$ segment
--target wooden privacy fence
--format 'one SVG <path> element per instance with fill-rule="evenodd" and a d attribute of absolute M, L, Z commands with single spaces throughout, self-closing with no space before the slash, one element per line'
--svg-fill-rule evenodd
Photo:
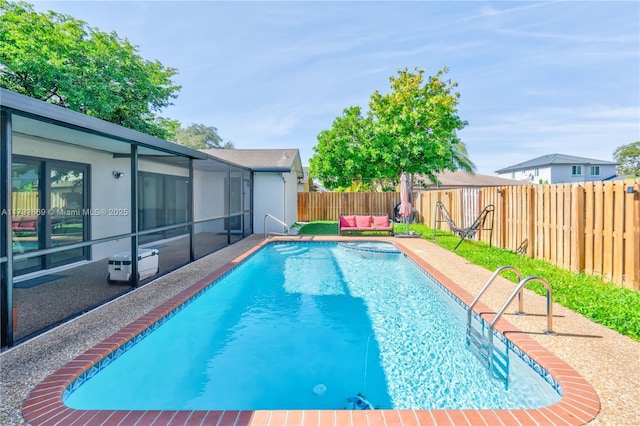
<path fill-rule="evenodd" d="M 39 205 L 39 193 L 35 191 L 31 192 L 12 192 L 12 198 L 13 210 L 16 210 L 20 216 L 20 211 L 35 211 L 43 207 Z M 54 192 L 50 194 L 50 207 L 61 207 L 65 205 L 66 201 L 63 194 Z M 26 213 L 22 215 L 28 215 Z"/>
<path fill-rule="evenodd" d="M 620 286 L 640 290 L 640 179 L 633 180 L 568 184 L 493 187 L 475 189 L 455 189 L 416 192 L 412 197 L 418 220 L 429 227 L 434 227 L 435 203 L 440 200 L 445 206 L 458 226 L 469 226 L 487 204 L 494 204 L 495 212 L 492 245 L 515 251 L 520 250 L 529 257 L 542 259 L 568 270 L 599 276 Z M 340 213 L 365 213 L 386 212 L 393 218 L 393 210 L 400 198 L 398 193 L 299 193 L 298 221 L 337 220 Z M 490 232 L 481 230 L 476 237 L 488 243 Z M 437 228 L 449 231 L 447 223 L 437 222 Z"/>
<path fill-rule="evenodd" d="M 384 213 L 388 214 L 393 219 L 395 206 L 400 202 L 400 194 L 393 192 L 342 193 L 330 192 L 300 192 L 298 195 L 298 205 L 297 209 L 298 221 L 303 222 L 308 222 L 326 220 L 338 221 L 340 214 L 353 214 Z"/>
<path fill-rule="evenodd" d="M 443 201 L 455 222 L 465 224 L 465 217 L 476 216 L 485 205 L 492 204 L 496 207 L 492 245 L 515 251 L 521 248 L 528 257 L 543 259 L 567 270 L 600 276 L 606 280 L 631 289 L 640 290 L 640 179 L 623 181 L 589 182 L 578 184 L 535 185 L 482 188 L 477 193 L 477 207 L 473 207 L 473 215 L 468 215 L 467 199 L 469 195 L 465 190 L 427 191 L 419 193 L 415 201 L 415 208 L 420 214 L 420 220 L 428 226 L 433 226 L 434 210 L 436 201 Z M 489 231 L 481 231 L 477 237 L 488 243 Z M 438 227 L 448 230 L 446 224 L 438 223 Z"/>

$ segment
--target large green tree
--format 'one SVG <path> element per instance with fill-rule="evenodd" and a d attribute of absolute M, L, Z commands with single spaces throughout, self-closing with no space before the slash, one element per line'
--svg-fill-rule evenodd
<path fill-rule="evenodd" d="M 180 124 L 156 114 L 170 104 L 181 88 L 171 80 L 178 70 L 163 66 L 160 62 L 144 60 L 139 54 L 138 48 L 125 39 L 120 39 L 115 32 L 105 33 L 89 26 L 84 22 L 56 12 L 36 13 L 30 4 L 22 2 L 17 3 L 0 0 L 0 85 L 9 90 L 20 93 L 155 136 L 169 139 Z"/>
<path fill-rule="evenodd" d="M 362 181 L 370 184 L 359 186 L 360 190 L 370 190 L 374 187 L 385 189 L 395 188 L 403 171 L 413 175 L 425 175 L 435 181 L 437 174 L 444 170 L 463 170 L 472 172 L 475 168 L 468 155 L 466 147 L 456 133 L 468 124 L 458 116 L 459 93 L 455 91 L 457 83 L 444 79 L 447 68 L 440 70 L 433 76 L 425 77 L 424 70 L 416 68 L 411 72 L 405 68 L 390 78 L 390 91 L 384 95 L 377 91 L 371 95 L 368 113 L 364 117 L 359 107 L 346 108 L 341 116 L 335 120 L 331 129 L 322 131 L 318 136 L 318 143 L 314 148 L 315 155 L 310 159 L 309 172 L 313 176 L 321 179 L 326 188 L 334 189 L 351 185 L 353 181 Z"/>
<path fill-rule="evenodd" d="M 619 163 L 617 167 L 617 172 L 620 174 L 631 174 L 640 175 L 640 140 L 629 144 L 620 146 L 616 148 L 613 154 L 615 161 Z"/>
<path fill-rule="evenodd" d="M 225 142 L 219 135 L 216 127 L 208 126 L 193 123 L 185 128 L 179 128 L 175 133 L 174 142 L 194 149 L 210 149 L 214 148 L 223 149 L 229 149 L 233 148 L 233 143 L 228 141 Z"/>
<path fill-rule="evenodd" d="M 367 150 L 372 144 L 372 122 L 370 117 L 363 117 L 360 107 L 349 107 L 344 110 L 342 115 L 334 120 L 332 128 L 321 132 L 317 137 L 318 143 L 314 148 L 315 154 L 310 160 L 310 175 L 322 178 L 324 187 L 333 189 L 341 187 L 349 187 L 355 182 L 364 183 L 361 188 L 369 188 L 373 183 L 370 177 L 376 174 L 375 165 L 368 161 L 369 156 Z"/>

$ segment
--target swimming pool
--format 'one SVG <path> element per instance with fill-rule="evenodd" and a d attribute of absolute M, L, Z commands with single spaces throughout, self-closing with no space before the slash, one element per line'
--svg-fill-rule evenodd
<path fill-rule="evenodd" d="M 371 311 L 375 314 L 367 314 L 370 323 L 362 327 L 361 320 L 351 323 L 343 323 L 342 327 L 349 330 L 361 327 L 358 333 L 349 333 L 346 338 L 342 336 L 342 341 L 354 340 L 356 349 L 349 349 L 345 346 L 345 358 L 341 362 L 345 363 L 344 373 L 338 374 L 351 384 L 339 393 L 340 395 L 336 400 L 332 395 L 339 387 L 339 381 L 331 381 L 332 371 L 325 371 L 320 375 L 304 383 L 305 392 L 324 403 L 330 402 L 329 406 L 310 406 L 307 401 L 298 406 L 269 403 L 264 406 L 226 406 L 230 411 L 221 411 L 226 407 L 211 407 L 218 410 L 215 415 L 226 416 L 233 411 L 238 418 L 247 417 L 247 411 L 252 418 L 259 418 L 258 414 L 268 413 L 271 419 L 280 412 L 267 409 L 280 408 L 286 413 L 300 415 L 308 417 L 311 412 L 318 421 L 328 412 L 338 424 L 338 418 L 342 417 L 339 411 L 332 410 L 344 408 L 345 397 L 364 390 L 375 406 L 386 409 L 365 414 L 366 418 L 370 420 L 376 417 L 393 415 L 402 418 L 406 415 L 411 415 L 414 420 L 429 413 L 426 409 L 439 408 L 435 406 L 425 406 L 418 402 L 407 400 L 413 394 L 419 394 L 411 380 L 398 380 L 391 377 L 394 371 L 409 371 L 416 362 L 406 357 L 407 347 L 400 358 L 389 355 L 389 342 L 393 342 L 392 336 L 383 333 L 400 327 L 389 327 L 391 321 L 396 321 L 389 317 L 389 311 L 385 311 L 385 306 L 379 302 L 389 299 L 390 294 L 371 295 L 373 288 L 359 287 L 352 281 L 351 258 L 330 258 L 314 249 L 325 244 L 314 244 L 310 247 L 287 245 L 270 245 L 269 249 L 279 250 L 274 254 L 288 260 L 288 264 L 279 264 L 272 258 L 263 259 L 265 265 L 285 270 L 285 276 L 281 283 L 281 291 L 298 300 L 296 313 L 318 312 L 318 305 L 323 305 L 320 316 L 324 318 L 337 317 L 345 310 L 355 313 L 359 311 Z M 147 315 L 98 347 L 75 360 L 73 367 L 67 366 L 65 370 L 73 381 L 72 388 L 86 380 L 78 389 L 87 386 L 107 372 L 130 353 L 134 353 L 135 347 L 149 341 L 161 330 L 179 316 L 188 312 L 188 307 L 183 309 L 182 302 L 193 296 L 198 296 L 193 305 L 206 298 L 210 290 L 203 294 L 199 294 L 203 288 L 207 287 L 207 283 L 201 282 L 187 293 L 161 307 L 157 311 Z M 348 278 L 343 281 L 331 279 L 328 286 L 318 281 L 310 280 L 308 275 L 303 275 L 307 268 L 300 264 L 296 265 L 295 259 L 305 262 L 313 257 L 321 257 L 324 262 L 340 264 L 340 272 Z M 510 411 L 498 410 L 494 407 L 481 406 L 479 410 L 470 410 L 477 416 L 492 408 L 491 413 L 496 416 L 508 415 L 510 419 L 516 418 L 524 412 L 527 419 L 535 418 L 538 412 L 543 418 L 549 419 L 551 414 L 542 414 L 547 409 Z M 244 354 L 244 345 L 239 345 L 235 351 L 236 356 L 230 356 L 224 364 L 227 368 L 216 367 L 218 371 L 208 379 L 219 377 L 226 378 L 227 370 L 233 370 L 233 364 L 245 358 L 236 354 Z M 383 276 L 382 271 L 390 268 L 386 258 L 393 257 L 405 260 L 405 256 L 374 253 L 375 263 L 381 266 L 381 270 L 374 274 Z M 237 274 L 242 274 L 247 262 L 222 277 L 212 289 L 223 288 L 226 281 Z M 252 332 L 244 327 L 240 327 L 235 331 L 246 341 L 266 333 Z M 115 410 L 114 413 L 130 416 L 134 413 L 143 416 L 144 408 L 136 407 L 121 407 L 125 410 Z M 560 404 L 550 404 L 557 406 L 567 401 L 567 397 L 571 397 L 572 391 L 571 386 L 565 386 L 560 379 L 559 384 L 563 390 L 563 398 Z M 184 412 L 202 412 L 215 413 L 204 405 L 183 408 Z M 72 410 L 65 407 L 64 411 L 84 415 L 89 412 L 97 412 L 97 407 L 84 407 L 85 409 Z M 464 415 L 465 410 L 457 410 L 445 405 L 447 416 Z M 405 383 L 410 386 L 410 392 L 386 391 Z M 316 385 L 326 385 L 323 395 L 316 395 L 311 391 L 316 389 Z M 363 253 L 349 253 L 350 250 L 343 250 L 341 256 L 362 257 Z M 381 387 L 385 389 L 387 401 L 385 401 L 385 395 L 376 390 L 376 383 L 381 381 L 385 382 Z M 255 362 L 246 362 L 244 368 L 249 372 L 258 367 Z M 305 278 L 304 282 L 287 278 L 287 276 L 301 275 Z M 260 299 L 271 300 L 273 295 L 269 293 L 260 293 Z M 401 312 L 407 315 L 412 312 L 405 312 L 405 308 L 395 306 L 391 311 Z M 35 407 L 28 403 L 25 406 L 25 417 Z M 408 368 L 398 368 L 398 359 L 405 361 Z M 254 255 L 251 260 L 257 259 L 268 252 L 264 250 Z M 269 352 L 270 347 L 261 342 L 259 346 L 264 349 L 263 353 Z M 352 412 L 349 416 L 351 420 L 364 414 Z M 157 329 L 142 340 L 141 338 L 150 329 Z M 118 407 L 108 407 L 99 412 L 111 411 Z M 353 377 L 348 378 L 349 371 L 358 371 Z M 280 251 L 292 251 L 286 258 Z M 264 385 L 264 389 L 273 393 L 274 389 Z M 282 399 L 286 392 L 274 393 Z M 394 293 L 398 291 L 397 284 L 391 288 Z M 174 318 L 170 321 L 164 322 L 168 315 Z M 149 361 L 141 358 L 137 365 Z M 175 411 L 173 415 L 182 415 L 183 411 Z M 179 408 L 165 407 L 168 412 Z M 401 281 L 412 281 L 405 275 Z M 310 358 L 313 350 L 306 354 L 306 359 Z M 460 332 L 460 340 L 464 340 L 464 333 Z M 323 302 L 310 303 L 318 298 Z M 304 335 L 305 331 L 301 330 L 296 335 Z M 320 411 L 308 411 L 313 408 L 320 408 Z M 353 270 L 357 272 L 361 270 L 361 265 Z M 365 373 L 363 368 L 366 364 L 369 368 Z M 99 374 L 93 375 L 99 369 L 103 369 Z M 393 360 L 385 365 L 385 359 Z M 110 351 L 105 350 L 106 346 L 112 347 Z M 60 380 L 61 373 L 54 375 Z M 70 390 L 65 386 L 66 396 Z M 229 288 L 240 287 L 229 284 Z M 338 250 L 334 243 L 332 250 Z M 406 334 L 407 328 L 400 334 Z M 249 361 L 258 359 L 249 357 Z M 415 270 L 415 265 L 408 265 Z M 238 316 L 237 311 L 231 316 Z M 373 287 L 381 287 L 380 283 Z M 454 309 L 458 302 L 454 301 Z M 264 408 L 264 412 L 256 411 Z M 296 409 L 305 411 L 289 411 Z M 120 354 L 126 349 L 125 355 Z M 410 326 L 419 329 L 423 327 Z M 320 353 L 322 348 L 316 348 Z M 423 357 L 423 353 L 416 351 Z M 408 403 L 404 407 L 401 403 Z M 391 410 L 392 407 L 400 409 Z M 218 276 L 224 273 L 218 272 Z M 392 344 L 392 348 L 398 345 Z M 335 347 L 331 352 L 335 352 Z"/>
<path fill-rule="evenodd" d="M 21 252 L 35 250 L 39 248 L 39 244 L 38 241 L 13 241 L 12 245 L 14 253 L 15 252 Z"/>
<path fill-rule="evenodd" d="M 361 242 L 347 246 L 333 243 L 281 243 L 265 247 L 186 306 L 156 330 L 70 393 L 65 403 L 75 409 L 201 409 L 205 410 L 306 409 L 344 409 L 349 398 L 361 393 L 378 409 L 506 409 L 543 407 L 559 401 L 559 394 L 542 377 L 512 353 L 509 388 L 491 376 L 465 345 L 465 311 L 431 279 L 417 269 L 391 244 Z"/>

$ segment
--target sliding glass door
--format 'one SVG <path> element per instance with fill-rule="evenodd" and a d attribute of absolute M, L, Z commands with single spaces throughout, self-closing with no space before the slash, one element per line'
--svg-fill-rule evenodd
<path fill-rule="evenodd" d="M 190 219 L 189 192 L 189 181 L 187 177 L 168 175 L 146 172 L 140 172 L 139 197 L 139 231 L 145 231 L 177 224 L 185 223 L 185 226 L 143 235 L 140 239 L 141 244 L 188 233 L 188 223 Z"/>
<path fill-rule="evenodd" d="M 81 242 L 87 240 L 88 216 L 84 214 L 88 209 L 87 181 L 88 177 L 88 165 L 15 156 L 12 165 L 12 190 L 13 218 L 12 222 L 14 255 Z M 54 267 L 88 258 L 87 248 L 75 248 L 45 255 L 21 259 L 14 262 L 14 272 L 20 274 Z"/>
<path fill-rule="evenodd" d="M 56 247 L 84 241 L 87 233 L 86 220 L 89 216 L 85 214 L 87 206 L 87 193 L 85 189 L 86 173 L 86 166 L 82 166 L 63 164 L 53 164 L 47 168 L 50 185 L 48 192 L 49 203 L 47 207 L 50 214 L 46 222 L 47 230 L 45 236 L 50 239 L 44 244 L 48 247 Z M 77 248 L 51 254 L 50 259 L 51 266 L 57 266 L 86 258 L 86 248 Z"/>

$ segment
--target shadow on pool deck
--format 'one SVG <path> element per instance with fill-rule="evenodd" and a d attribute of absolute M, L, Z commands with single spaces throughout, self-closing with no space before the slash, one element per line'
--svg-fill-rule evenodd
<path fill-rule="evenodd" d="M 0 354 L 0 375 L 2 380 L 0 398 L 2 413 L 0 424 L 13 425 L 25 424 L 21 411 L 23 402 L 36 385 L 67 362 L 113 334 L 189 286 L 236 258 L 262 241 L 262 236 L 254 235 L 160 278 L 108 304 L 12 349 Z M 640 399 L 640 344 L 558 305 L 554 305 L 554 328 L 558 333 L 555 337 L 540 333 L 546 323 L 544 298 L 526 290 L 524 306 L 527 316 L 508 315 L 508 321 L 570 365 L 594 387 L 601 401 L 601 413 L 589 424 L 606 425 L 640 425 L 640 409 L 637 403 Z M 383 236 L 382 241 L 392 241 L 412 252 L 470 293 L 475 295 L 492 273 L 422 239 L 397 239 Z M 515 284 L 499 278 L 482 301 L 492 309 L 498 310 Z M 295 236 L 287 239 L 302 240 L 327 240 L 331 237 L 309 237 Z"/>

